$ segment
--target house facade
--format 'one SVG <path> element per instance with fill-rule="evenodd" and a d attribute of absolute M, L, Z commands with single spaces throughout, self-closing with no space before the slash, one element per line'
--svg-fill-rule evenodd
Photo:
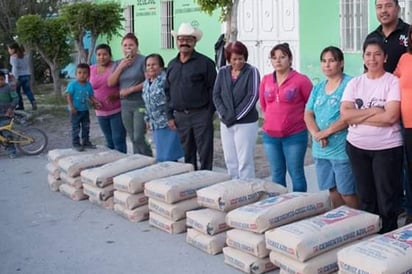
<path fill-rule="evenodd" d="M 247 45 L 249 52 L 249 62 L 258 67 L 262 75 L 273 71 L 269 58 L 270 49 L 276 44 L 286 42 L 291 46 L 294 58 L 293 67 L 307 75 L 316 83 L 323 77 L 320 67 L 319 55 L 322 49 L 330 45 L 338 46 L 345 52 L 345 72 L 351 75 L 357 75 L 363 72 L 361 49 L 365 36 L 379 25 L 375 12 L 375 0 L 239 0 L 238 21 L 238 39 Z M 197 50 L 214 59 L 214 45 L 220 35 L 223 31 L 224 25 L 219 22 L 219 10 L 212 15 L 201 12 L 194 0 L 118 0 L 124 8 L 126 18 L 123 33 L 134 32 L 139 38 L 139 48 L 142 54 L 159 53 L 165 58 L 166 63 L 177 54 L 174 40 L 170 33 L 172 29 L 177 29 L 181 22 L 189 22 L 203 31 L 204 35 L 201 41 L 196 46 Z M 412 0 L 399 0 L 401 11 L 400 17 L 410 23 L 412 19 Z M 110 41 L 116 59 L 121 57 L 121 37 L 117 37 Z M 100 2 L 105 0 L 96 0 Z"/>

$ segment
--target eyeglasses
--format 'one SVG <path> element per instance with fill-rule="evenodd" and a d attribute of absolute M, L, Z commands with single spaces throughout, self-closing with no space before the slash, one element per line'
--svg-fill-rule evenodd
<path fill-rule="evenodd" d="M 191 43 L 195 42 L 195 38 L 191 37 L 177 37 L 177 41 L 180 42 L 184 42 Z"/>

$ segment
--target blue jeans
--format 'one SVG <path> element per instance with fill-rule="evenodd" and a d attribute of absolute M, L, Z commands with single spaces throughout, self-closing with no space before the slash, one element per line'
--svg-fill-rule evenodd
<path fill-rule="evenodd" d="M 126 132 L 122 122 L 121 113 L 118 113 L 107 116 L 97 116 L 97 120 L 104 135 L 106 140 L 106 146 L 111 149 L 114 149 L 120 152 L 127 153 L 126 138 Z"/>
<path fill-rule="evenodd" d="M 307 190 L 307 184 L 304 171 L 304 159 L 307 147 L 308 139 L 307 129 L 303 131 L 289 136 L 279 138 L 275 137 L 272 137 L 265 133 L 263 133 L 263 145 L 267 159 L 268 158 L 272 175 L 272 181 L 280 184 L 286 187 L 286 170 L 287 170 L 292 180 L 293 187 L 293 191 L 306 192 Z"/>
<path fill-rule="evenodd" d="M 72 129 L 72 145 L 80 145 L 80 132 L 81 134 L 82 144 L 88 143 L 90 140 L 89 141 L 90 122 L 89 111 L 77 111 L 77 113 L 75 114 L 71 114 L 70 117 Z"/>
<path fill-rule="evenodd" d="M 22 75 L 24 76 L 19 76 L 17 80 L 16 91 L 18 95 L 19 99 L 18 108 L 24 109 L 23 100 L 21 92 L 21 89 L 23 89 L 23 93 L 24 92 L 31 103 L 35 102 L 35 99 L 33 94 L 31 90 L 31 85 L 30 81 L 31 77 L 30 75 Z"/>

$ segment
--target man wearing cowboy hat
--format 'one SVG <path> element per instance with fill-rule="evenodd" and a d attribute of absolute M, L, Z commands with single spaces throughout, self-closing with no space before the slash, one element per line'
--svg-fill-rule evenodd
<path fill-rule="evenodd" d="M 211 170 L 213 165 L 213 115 L 215 110 L 212 99 L 212 93 L 214 84 L 216 77 L 216 71 L 214 62 L 209 58 L 201 54 L 194 50 L 195 45 L 202 37 L 203 32 L 187 23 L 182 23 L 177 32 L 173 31 L 171 33 L 176 39 L 179 52 L 175 58 L 170 61 L 167 68 L 167 74 L 165 88 L 166 95 L 168 96 L 169 118 L 169 126 L 172 130 L 177 128 L 185 155 L 185 162 L 193 164 L 196 171 L 198 169 L 197 162 L 197 154 L 199 155 L 200 169 L 204 169 Z"/>

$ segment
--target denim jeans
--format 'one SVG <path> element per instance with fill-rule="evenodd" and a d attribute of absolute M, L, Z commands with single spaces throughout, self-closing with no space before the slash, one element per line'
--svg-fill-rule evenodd
<path fill-rule="evenodd" d="M 31 89 L 31 85 L 30 81 L 31 77 L 30 75 L 22 75 L 24 76 L 19 76 L 18 79 L 16 87 L 16 91 L 18 95 L 19 99 L 18 108 L 24 109 L 23 100 L 21 92 L 21 89 L 23 89 L 23 93 L 24 92 L 31 103 L 35 102 L 35 99 Z"/>
<path fill-rule="evenodd" d="M 75 114 L 71 114 L 70 117 L 72 129 L 72 145 L 80 145 L 80 132 L 81 134 L 82 144 L 84 144 L 90 141 L 89 139 L 90 123 L 89 111 L 77 111 L 77 113 Z"/>
<path fill-rule="evenodd" d="M 153 154 L 150 146 L 146 140 L 145 135 L 146 131 L 146 127 L 144 119 L 145 111 L 144 105 L 143 103 L 127 100 L 121 100 L 122 107 L 121 108 L 121 113 L 123 124 L 130 139 L 132 143 L 133 150 L 133 154 L 140 154 L 150 156 L 154 155 Z"/>
<path fill-rule="evenodd" d="M 268 158 L 272 175 L 272 181 L 280 184 L 286 187 L 286 170 L 287 170 L 292 180 L 293 187 L 293 191 L 306 192 L 307 188 L 307 184 L 304 171 L 304 161 L 308 140 L 308 136 L 307 129 L 303 131 L 286 137 L 272 137 L 265 133 L 263 133 L 263 145 L 266 156 Z"/>
<path fill-rule="evenodd" d="M 120 112 L 107 116 L 97 116 L 97 120 L 104 135 L 106 140 L 106 146 L 111 149 L 114 149 L 120 152 L 127 153 L 126 138 L 126 132 L 122 120 Z"/>

